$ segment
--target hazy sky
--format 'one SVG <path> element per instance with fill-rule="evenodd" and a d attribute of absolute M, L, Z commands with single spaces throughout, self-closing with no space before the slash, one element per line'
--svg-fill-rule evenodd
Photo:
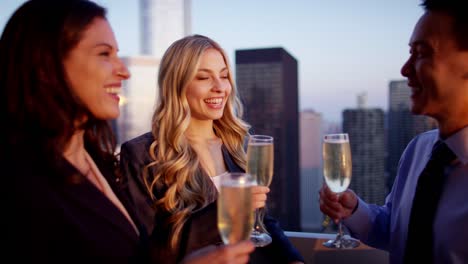
<path fill-rule="evenodd" d="M 340 121 L 343 108 L 355 108 L 357 94 L 363 92 L 368 93 L 368 106 L 387 109 L 388 101 L 388 81 L 395 79 L 401 79 L 400 68 L 408 56 L 408 41 L 414 26 L 423 11 L 418 0 L 228 0 L 192 0 L 192 33 L 204 34 L 219 42 L 228 53 L 232 64 L 235 62 L 234 51 L 238 49 L 273 47 L 282 47 L 298 60 L 299 68 L 299 109 L 313 109 L 323 114 L 325 119 L 331 121 Z M 120 46 L 121 55 L 139 55 L 140 40 L 138 0 L 96 0 L 108 9 L 108 16 Z M 0 0 L 0 31 L 14 10 L 25 1 L 19 0 Z"/>

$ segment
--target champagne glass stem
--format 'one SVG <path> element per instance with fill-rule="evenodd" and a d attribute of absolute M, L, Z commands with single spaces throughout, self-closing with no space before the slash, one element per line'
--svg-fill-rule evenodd
<path fill-rule="evenodd" d="M 265 212 L 264 208 L 260 208 L 255 210 L 255 221 L 252 232 L 251 236 L 251 240 L 257 248 L 258 247 L 262 247 L 267 245 L 271 243 L 272 242 L 272 238 L 271 237 L 268 233 L 263 223 L 263 217 Z"/>
<path fill-rule="evenodd" d="M 255 209 L 255 216 L 254 231 L 256 231 L 260 233 L 268 233 L 265 228 L 264 224 L 263 223 L 264 212 L 263 208 L 259 208 Z"/>
<path fill-rule="evenodd" d="M 256 209 L 255 210 L 255 219 L 254 230 L 259 231 L 260 231 L 260 223 L 261 219 L 260 218 L 260 213 L 258 208 Z"/>
<path fill-rule="evenodd" d="M 339 220 L 338 221 L 338 231 L 336 240 L 338 240 L 342 238 L 344 234 L 343 231 L 342 223 L 341 219 Z"/>

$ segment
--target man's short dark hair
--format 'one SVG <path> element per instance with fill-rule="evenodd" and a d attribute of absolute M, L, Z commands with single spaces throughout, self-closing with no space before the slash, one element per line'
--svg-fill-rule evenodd
<path fill-rule="evenodd" d="M 443 12 L 449 15 L 454 18 L 454 31 L 459 47 L 464 50 L 468 50 L 468 0 L 423 0 L 421 6 L 427 11 Z"/>

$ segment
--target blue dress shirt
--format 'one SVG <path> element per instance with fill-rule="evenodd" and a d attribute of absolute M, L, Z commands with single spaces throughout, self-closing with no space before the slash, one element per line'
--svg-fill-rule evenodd
<path fill-rule="evenodd" d="M 401 157 L 399 164 L 398 173 L 391 191 L 387 197 L 383 206 L 368 204 L 360 199 L 358 207 L 354 214 L 342 221 L 350 231 L 352 236 L 358 238 L 370 246 L 389 251 L 390 255 L 390 263 L 402 263 L 404 254 L 412 202 L 419 176 L 429 159 L 433 145 L 439 138 L 439 130 L 432 130 L 419 135 L 410 142 Z M 468 133 L 468 126 L 443 141 L 456 155 L 458 159 L 445 169 L 446 182 L 443 190 L 434 222 L 434 263 L 468 263 Z"/>

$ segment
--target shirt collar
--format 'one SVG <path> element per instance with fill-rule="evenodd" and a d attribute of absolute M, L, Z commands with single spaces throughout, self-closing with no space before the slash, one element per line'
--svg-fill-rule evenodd
<path fill-rule="evenodd" d="M 452 135 L 444 141 L 448 146 L 456 155 L 459 160 L 465 165 L 467 165 L 468 163 L 468 126 L 466 127 L 465 127 L 459 131 Z"/>

